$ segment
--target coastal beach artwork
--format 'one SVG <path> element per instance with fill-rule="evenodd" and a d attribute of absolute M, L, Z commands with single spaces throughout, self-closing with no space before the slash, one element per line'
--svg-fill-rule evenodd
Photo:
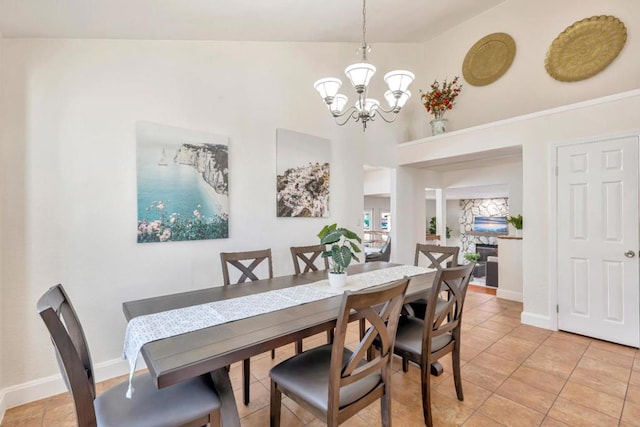
<path fill-rule="evenodd" d="M 277 147 L 277 217 L 329 217 L 330 175 L 330 140 L 283 129 L 277 129 L 276 133 Z"/>
<path fill-rule="evenodd" d="M 229 210 L 228 193 L 228 137 L 148 122 L 140 121 L 136 123 L 137 155 L 137 196 L 138 214 L 137 243 L 197 240 L 227 238 Z"/>

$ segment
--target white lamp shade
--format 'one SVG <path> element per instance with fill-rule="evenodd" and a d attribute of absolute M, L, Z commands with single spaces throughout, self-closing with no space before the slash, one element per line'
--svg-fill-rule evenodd
<path fill-rule="evenodd" d="M 406 92 L 409 86 L 413 81 L 415 77 L 413 73 L 409 71 L 405 70 L 396 70 L 388 73 L 383 77 L 388 86 L 391 91 L 399 91 Z"/>
<path fill-rule="evenodd" d="M 406 103 L 411 96 L 411 92 L 407 91 L 403 92 L 399 98 L 395 98 L 393 91 L 387 90 L 384 95 L 389 105 L 392 109 L 397 108 L 402 108 Z"/>
<path fill-rule="evenodd" d="M 367 63 L 357 63 L 349 66 L 345 69 L 345 73 L 353 85 L 354 87 L 363 86 L 368 86 L 369 82 L 376 71 L 376 67 L 371 64 Z"/>
<path fill-rule="evenodd" d="M 323 99 L 335 97 L 339 90 L 342 84 L 341 80 L 336 78 L 324 78 L 315 82 L 314 85 L 315 88 Z"/>
<path fill-rule="evenodd" d="M 364 104 L 364 111 L 369 114 L 372 115 L 379 106 L 380 104 L 378 100 L 371 98 L 366 98 Z M 355 105 L 358 111 L 362 111 L 362 106 L 360 101 L 358 101 Z"/>
<path fill-rule="evenodd" d="M 329 109 L 332 113 L 337 115 L 341 114 L 345 107 L 348 101 L 348 97 L 342 94 L 337 94 L 334 98 L 332 103 L 329 105 Z"/>

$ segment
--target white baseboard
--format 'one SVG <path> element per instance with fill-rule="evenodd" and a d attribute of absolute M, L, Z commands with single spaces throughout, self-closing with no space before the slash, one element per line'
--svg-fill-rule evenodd
<path fill-rule="evenodd" d="M 522 292 L 517 292 L 498 288 L 497 291 L 496 295 L 498 298 L 505 299 L 518 302 L 523 302 L 523 297 Z"/>
<path fill-rule="evenodd" d="M 65 392 L 67 391 L 66 386 L 62 378 L 61 374 L 57 374 L 24 383 L 0 389 L 0 423 L 6 410 L 10 408 Z M 102 381 L 129 373 L 129 363 L 119 358 L 108 361 L 99 363 L 94 365 L 94 371 L 96 382 Z M 142 369 L 146 367 L 143 358 L 139 357 L 137 369 Z"/>
<path fill-rule="evenodd" d="M 552 324 L 550 317 L 528 312 L 522 312 L 521 317 L 521 323 L 528 325 L 546 329 L 553 330 L 557 330 L 557 326 Z"/>

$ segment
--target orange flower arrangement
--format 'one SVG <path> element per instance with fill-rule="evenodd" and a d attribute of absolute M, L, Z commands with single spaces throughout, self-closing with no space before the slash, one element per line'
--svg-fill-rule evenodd
<path fill-rule="evenodd" d="M 440 84 L 436 79 L 430 87 L 430 91 L 423 93 L 420 89 L 421 94 L 420 98 L 428 113 L 433 114 L 436 119 L 441 119 L 448 110 L 452 110 L 455 104 L 455 100 L 460 93 L 462 85 L 458 83 L 458 77 L 455 77 L 452 81 L 448 82 L 445 78 L 440 88 Z"/>

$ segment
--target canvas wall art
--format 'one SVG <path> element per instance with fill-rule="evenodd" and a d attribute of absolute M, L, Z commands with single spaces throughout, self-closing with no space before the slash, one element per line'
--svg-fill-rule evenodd
<path fill-rule="evenodd" d="M 141 122 L 136 123 L 137 155 L 137 192 L 138 218 L 137 239 L 138 243 L 215 239 L 228 237 L 229 204 L 228 199 L 228 137 L 148 122 Z"/>
<path fill-rule="evenodd" d="M 277 217 L 329 217 L 330 175 L 330 140 L 282 129 L 277 129 Z"/>

